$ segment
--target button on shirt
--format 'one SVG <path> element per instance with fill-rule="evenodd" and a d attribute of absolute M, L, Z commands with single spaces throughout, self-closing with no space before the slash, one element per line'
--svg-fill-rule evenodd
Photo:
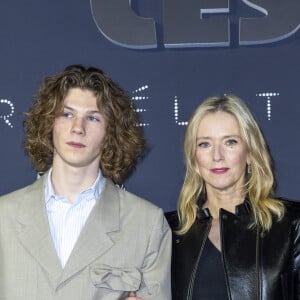
<path fill-rule="evenodd" d="M 91 211 L 100 195 L 104 183 L 104 179 L 100 171 L 94 184 L 88 189 L 80 193 L 77 197 L 74 203 L 72 203 L 67 199 L 62 196 L 56 195 L 54 192 L 51 180 L 52 171 L 50 170 L 46 183 L 45 192 L 46 209 L 52 238 L 56 251 L 62 265 L 63 269 L 82 230 Z"/>

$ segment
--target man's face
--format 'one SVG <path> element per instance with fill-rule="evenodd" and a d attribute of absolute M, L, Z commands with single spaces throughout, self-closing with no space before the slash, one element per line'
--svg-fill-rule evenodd
<path fill-rule="evenodd" d="M 94 93 L 88 90 L 83 90 L 79 88 L 71 88 L 63 101 L 63 113 L 55 119 L 53 130 L 54 156 L 53 165 L 68 166 L 79 168 L 95 168 L 99 168 L 101 145 L 106 132 L 106 121 L 104 117 L 99 111 Z"/>

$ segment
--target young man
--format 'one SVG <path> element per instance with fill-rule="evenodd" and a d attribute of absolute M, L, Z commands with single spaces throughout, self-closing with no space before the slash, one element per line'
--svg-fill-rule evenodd
<path fill-rule="evenodd" d="M 68 67 L 61 73 L 45 79 L 37 95 L 35 103 L 28 113 L 25 123 L 26 138 L 25 147 L 37 171 L 44 172 L 43 176 L 31 185 L 0 198 L 0 299 L 15 300 L 97 300 L 140 299 L 171 300 L 170 284 L 171 234 L 162 210 L 150 203 L 117 187 L 132 170 L 143 151 L 145 142 L 139 127 L 137 115 L 128 96 L 119 86 L 100 70 L 76 65 Z"/>

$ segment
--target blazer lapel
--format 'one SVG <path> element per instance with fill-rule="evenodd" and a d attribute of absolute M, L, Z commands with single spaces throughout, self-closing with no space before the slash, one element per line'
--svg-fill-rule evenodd
<path fill-rule="evenodd" d="M 107 234 L 120 229 L 120 204 L 119 195 L 117 189 L 110 180 L 106 179 L 103 188 L 102 192 L 85 225 L 73 249 L 65 267 L 59 284 L 61 284 L 73 275 L 84 268 L 97 258 L 102 255 L 112 247 L 114 243 Z"/>
<path fill-rule="evenodd" d="M 45 175 L 30 186 L 29 186 L 24 195 L 23 199 L 21 199 L 19 208 L 17 212 L 17 220 L 21 226 L 18 227 L 19 237 L 22 244 L 41 266 L 49 275 L 49 279 L 53 287 L 56 287 L 62 272 L 62 268 L 56 253 L 50 232 L 47 215 L 45 207 L 44 194 L 44 184 L 47 174 L 47 172 Z"/>

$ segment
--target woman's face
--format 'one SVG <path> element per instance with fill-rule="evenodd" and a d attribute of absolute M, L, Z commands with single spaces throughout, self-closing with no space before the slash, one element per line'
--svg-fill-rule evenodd
<path fill-rule="evenodd" d="M 212 192 L 216 191 L 221 192 L 234 192 L 241 191 L 245 181 L 245 175 L 246 165 L 250 163 L 249 155 L 246 144 L 242 139 L 239 125 L 237 119 L 231 114 L 224 112 L 216 112 L 214 113 L 207 113 L 200 122 L 198 128 L 196 140 L 196 159 L 199 171 L 205 182 L 207 192 Z"/>

